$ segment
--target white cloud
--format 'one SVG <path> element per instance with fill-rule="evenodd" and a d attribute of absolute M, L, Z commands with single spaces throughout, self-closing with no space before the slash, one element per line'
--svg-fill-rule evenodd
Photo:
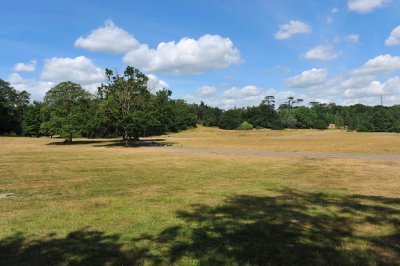
<path fill-rule="evenodd" d="M 127 32 L 121 28 L 114 24 L 112 20 L 107 20 L 104 25 L 104 26 L 92 31 L 89 35 L 84 37 L 82 36 L 77 39 L 74 44 L 77 47 L 85 49 L 96 52 L 101 52 L 122 53 L 139 46 L 139 42 L 131 35 Z"/>
<path fill-rule="evenodd" d="M 81 36 L 76 40 L 74 45 L 91 51 L 100 52 L 125 53 L 123 57 L 124 62 L 149 71 L 161 72 L 177 74 L 196 74 L 227 67 L 233 64 L 239 64 L 241 61 L 240 53 L 229 38 L 225 38 L 218 35 L 205 35 L 197 39 L 187 38 L 183 38 L 177 42 L 173 41 L 159 43 L 157 47 L 153 49 L 146 44 L 141 43 L 130 34 L 123 29 L 114 24 L 111 20 L 106 20 L 105 25 L 93 31 L 87 36 Z"/>
<path fill-rule="evenodd" d="M 307 24 L 301 21 L 297 20 L 293 20 L 289 22 L 290 23 L 280 25 L 279 27 L 279 31 L 274 35 L 275 39 L 282 40 L 291 38 L 293 35 L 298 34 L 305 33 L 309 33 L 312 31 L 311 27 Z"/>
<path fill-rule="evenodd" d="M 31 60 L 30 63 L 18 63 L 14 65 L 13 70 L 13 71 L 18 72 L 34 72 L 36 69 L 36 62 L 35 60 Z"/>
<path fill-rule="evenodd" d="M 40 81 L 33 79 L 26 79 L 22 78 L 19 74 L 15 73 L 11 73 L 8 78 L 8 82 L 12 85 L 11 86 L 18 90 L 24 90 L 28 91 L 31 95 L 31 99 L 36 100 L 42 100 L 46 92 L 56 84 L 53 82 L 44 81 Z"/>
<path fill-rule="evenodd" d="M 285 82 L 286 85 L 293 88 L 309 88 L 320 85 L 326 82 L 327 76 L 327 70 L 325 69 L 321 69 L 313 68 L 313 69 L 305 71 L 298 75 L 288 78 Z"/>
<path fill-rule="evenodd" d="M 380 8 L 384 6 L 390 2 L 390 0 L 348 0 L 347 4 L 348 8 L 350 11 L 354 11 L 360 13 L 367 13 L 372 11 L 375 9 Z"/>
<path fill-rule="evenodd" d="M 373 95 L 382 95 L 384 92 L 384 85 L 382 84 L 378 81 L 373 81 L 366 86 L 365 86 L 358 88 L 349 88 L 344 91 L 344 96 L 348 98 L 367 97 Z"/>
<path fill-rule="evenodd" d="M 104 81 L 105 77 L 104 70 L 94 65 L 91 60 L 83 56 L 80 56 L 75 58 L 56 58 L 56 57 L 46 60 L 44 65 L 40 76 L 41 80 L 46 80 L 54 82 L 72 81 L 73 82 L 79 83 L 82 85 L 86 85 L 98 82 Z"/>
<path fill-rule="evenodd" d="M 387 80 L 384 84 L 384 90 L 386 95 L 395 94 L 393 95 L 399 96 L 400 92 L 400 78 L 398 75 Z M 400 101 L 396 103 L 399 104 L 400 102 Z"/>
<path fill-rule="evenodd" d="M 303 57 L 308 60 L 327 61 L 336 59 L 339 55 L 339 53 L 335 52 L 333 46 L 328 44 L 323 44 L 325 45 L 319 45 L 311 49 L 304 54 Z"/>
<path fill-rule="evenodd" d="M 223 109 L 230 109 L 236 107 L 243 107 L 250 106 L 259 105 L 266 95 L 281 95 L 282 93 L 277 91 L 273 89 L 265 89 L 252 85 L 248 85 L 240 88 L 236 87 L 232 87 L 223 91 L 220 93 L 217 92 L 216 88 L 208 86 L 203 86 L 199 88 L 208 88 L 204 90 L 209 91 L 213 94 L 206 97 L 202 96 L 198 88 L 196 91 L 196 95 L 187 95 L 184 97 L 187 101 L 192 102 L 198 103 L 204 99 L 208 105 L 215 106 L 219 107 Z M 294 93 L 290 93 L 291 96 Z"/>
<path fill-rule="evenodd" d="M 164 89 L 168 89 L 169 87 L 169 85 L 164 81 L 159 79 L 156 75 L 152 74 L 147 74 L 146 76 L 149 78 L 147 84 L 148 88 L 152 91 L 156 92 Z"/>
<path fill-rule="evenodd" d="M 11 73 L 7 79 L 11 86 L 18 90 L 25 90 L 31 94 L 31 100 L 35 100 L 42 101 L 47 91 L 53 87 L 58 83 L 51 81 L 46 81 L 34 79 L 26 79 L 22 77 L 17 73 Z M 97 92 L 97 88 L 102 84 L 97 82 L 95 83 L 88 84 L 81 86 L 85 89 L 94 94 L 98 93 Z"/>
<path fill-rule="evenodd" d="M 229 38 L 224 38 L 218 35 L 205 35 L 196 40 L 191 38 L 184 38 L 177 42 L 163 42 L 158 45 L 156 49 L 151 49 L 145 44 L 141 44 L 140 47 L 130 50 L 123 58 L 124 62 L 135 65 L 148 71 L 154 71 L 178 74 L 196 74 L 216 69 L 228 67 L 229 65 L 241 63 L 240 51 L 235 47 Z"/>
<path fill-rule="evenodd" d="M 347 36 L 346 35 L 345 40 L 346 40 L 350 42 L 356 43 L 359 42 L 359 37 L 360 39 L 359 35 L 355 34 L 351 34 Z"/>
<path fill-rule="evenodd" d="M 379 81 L 374 80 L 367 85 L 363 86 L 359 86 L 358 88 L 349 88 L 344 91 L 344 96 L 351 99 L 354 98 L 362 99 L 363 98 L 369 98 L 374 97 L 376 101 L 376 99 L 381 96 L 385 96 L 385 98 L 389 98 L 393 96 L 398 96 L 400 92 L 400 77 L 396 76 L 389 79 L 382 83 Z"/>
<path fill-rule="evenodd" d="M 334 22 L 333 18 L 328 16 L 326 19 L 326 23 L 330 24 Z"/>
<path fill-rule="evenodd" d="M 400 43 L 400 25 L 393 29 L 389 37 L 385 40 L 385 44 L 386 46 L 390 46 L 399 45 Z"/>
<path fill-rule="evenodd" d="M 225 90 L 222 94 L 223 97 L 229 99 L 242 99 L 248 97 L 252 97 L 261 95 L 262 89 L 252 85 L 249 85 L 241 88 L 233 87 L 231 89 Z"/>
<path fill-rule="evenodd" d="M 196 89 L 196 91 L 197 95 L 201 97 L 208 97 L 212 96 L 216 94 L 216 88 L 211 86 L 203 86 Z"/>
<path fill-rule="evenodd" d="M 335 7 L 336 8 L 332 8 L 331 11 L 331 13 L 334 14 L 339 12 L 339 9 Z"/>
<path fill-rule="evenodd" d="M 390 54 L 386 54 L 384 55 L 380 55 L 374 58 L 369 60 L 361 67 L 353 71 L 354 76 L 355 75 L 376 75 L 389 73 L 400 69 L 400 57 L 396 56 L 391 56 Z"/>

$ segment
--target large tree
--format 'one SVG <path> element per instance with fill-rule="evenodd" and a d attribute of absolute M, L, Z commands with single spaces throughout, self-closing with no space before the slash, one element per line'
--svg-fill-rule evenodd
<path fill-rule="evenodd" d="M 147 86 L 148 79 L 146 75 L 142 73 L 136 68 L 128 66 L 125 70 L 123 75 L 113 72 L 112 70 L 106 69 L 107 84 L 103 84 L 99 88 L 99 98 L 102 100 L 104 108 L 111 121 L 113 121 L 127 145 L 129 140 L 138 140 L 140 136 L 146 135 L 148 131 L 160 123 L 154 115 L 153 96 Z"/>
<path fill-rule="evenodd" d="M 81 135 L 85 133 L 87 126 L 87 117 L 91 96 L 91 94 L 85 90 L 78 84 L 69 81 L 60 83 L 48 91 L 44 98 L 44 105 L 41 111 L 47 114 L 48 120 L 43 124 L 47 132 L 51 132 L 51 134 L 56 134 L 66 138 L 66 143 L 72 143 L 72 139 L 74 135 Z"/>
<path fill-rule="evenodd" d="M 25 91 L 20 92 L 16 90 L 7 82 L 1 79 L 0 80 L 0 134 L 8 133 L 12 133 L 19 134 L 21 131 L 21 123 L 24 110 L 29 102 L 29 93 Z"/>

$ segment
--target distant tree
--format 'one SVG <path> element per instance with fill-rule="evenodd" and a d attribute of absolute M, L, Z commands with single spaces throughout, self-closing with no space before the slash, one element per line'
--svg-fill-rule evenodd
<path fill-rule="evenodd" d="M 21 133 L 21 124 L 24 111 L 29 102 L 29 93 L 25 91 L 20 92 L 16 90 L 7 82 L 1 79 L 0 80 L 0 134 L 10 133 L 19 134 Z"/>
<path fill-rule="evenodd" d="M 196 127 L 197 119 L 195 113 L 191 112 L 190 106 L 183 100 L 179 99 L 172 101 L 173 105 L 173 110 L 174 120 L 172 131 L 177 131 L 186 129 L 192 127 Z"/>
<path fill-rule="evenodd" d="M 267 96 L 262 100 L 261 104 L 264 104 L 270 106 L 275 107 L 275 96 Z"/>
<path fill-rule="evenodd" d="M 26 136 L 32 137 L 33 136 L 39 137 L 41 134 L 41 130 L 40 130 L 42 122 L 41 110 L 44 105 L 42 102 L 34 101 L 33 104 L 29 104 L 26 108 L 23 115 L 22 120 L 21 126 L 23 135 Z"/>
<path fill-rule="evenodd" d="M 313 127 L 313 123 L 317 120 L 317 115 L 315 111 L 311 109 L 304 106 L 302 106 L 293 110 L 292 114 L 296 120 L 297 122 L 296 128 L 311 128 Z"/>
<path fill-rule="evenodd" d="M 67 143 L 72 143 L 72 139 L 74 135 L 81 135 L 85 133 L 87 129 L 88 112 L 91 94 L 85 90 L 78 84 L 69 81 L 67 82 L 63 82 L 50 89 L 46 94 L 44 98 L 44 107 L 41 108 L 47 118 L 42 129 L 53 134 L 58 134 L 62 137 L 65 137 Z"/>
<path fill-rule="evenodd" d="M 219 128 L 226 129 L 230 130 L 237 129 L 239 126 L 243 121 L 242 117 L 243 111 L 242 109 L 231 109 L 222 113 L 222 114 L 219 120 L 218 125 Z"/>

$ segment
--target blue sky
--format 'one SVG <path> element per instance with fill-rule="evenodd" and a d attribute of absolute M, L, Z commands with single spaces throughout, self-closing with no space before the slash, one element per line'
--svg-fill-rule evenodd
<path fill-rule="evenodd" d="M 104 78 L 104 69 L 108 68 L 122 72 L 128 64 L 137 67 L 150 76 L 149 86 L 155 91 L 163 87 L 172 89 L 174 98 L 183 98 L 190 102 L 198 102 L 202 100 L 211 105 L 228 108 L 259 104 L 266 95 L 275 95 L 281 104 L 289 96 L 301 98 L 307 103 L 311 101 L 332 102 L 347 104 L 362 103 L 372 105 L 379 104 L 381 95 L 385 105 L 400 104 L 400 0 L 318 0 L 220 1 L 121 1 L 117 4 L 109 1 L 29 1 L 1 0 L 0 7 L 2 14 L 0 18 L 0 78 L 7 80 L 17 89 L 29 90 L 33 99 L 41 99 L 47 90 L 59 82 L 69 80 L 80 83 L 93 93 Z"/>

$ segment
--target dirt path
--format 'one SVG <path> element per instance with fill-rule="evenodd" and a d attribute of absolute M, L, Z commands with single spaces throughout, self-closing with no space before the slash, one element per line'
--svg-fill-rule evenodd
<path fill-rule="evenodd" d="M 191 148 L 185 148 L 163 147 L 152 147 L 152 149 L 156 149 L 174 152 L 204 153 L 230 154 L 247 155 L 261 155 L 266 156 L 289 157 L 307 157 L 330 158 L 355 158 L 378 159 L 400 159 L 400 154 L 376 154 L 354 153 L 330 153 L 308 152 L 288 152 L 266 151 L 244 150 L 233 150 L 213 149 Z"/>

